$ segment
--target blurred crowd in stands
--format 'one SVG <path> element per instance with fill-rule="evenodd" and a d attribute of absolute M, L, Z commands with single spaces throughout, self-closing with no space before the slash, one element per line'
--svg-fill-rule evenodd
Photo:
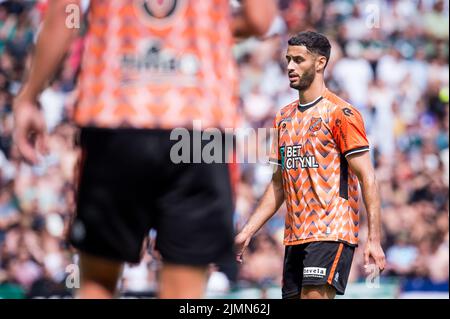
<path fill-rule="evenodd" d="M 383 240 L 388 266 L 381 279 L 398 279 L 400 289 L 448 291 L 449 269 L 449 61 L 449 2 L 440 0 L 374 0 L 368 1 L 338 0 L 279 0 L 280 15 L 269 34 L 263 39 L 252 39 L 236 42 L 235 53 L 239 68 L 240 90 L 240 108 L 244 119 L 242 126 L 248 128 L 271 127 L 274 116 L 279 108 L 297 99 L 297 92 L 289 88 L 284 57 L 289 35 L 302 30 L 316 30 L 325 34 L 332 42 L 332 57 L 325 73 L 328 87 L 358 108 L 364 117 L 381 192 Z M 32 52 L 34 40 L 46 7 L 46 1 L 0 1 L 0 297 L 19 298 L 71 294 L 65 283 L 71 269 L 66 267 L 76 262 L 76 256 L 64 239 L 74 211 L 75 165 L 79 153 L 73 142 L 77 130 L 69 123 L 76 94 L 76 77 L 82 46 L 82 36 L 77 40 L 55 79 L 40 98 L 50 134 L 50 155 L 44 157 L 39 165 L 33 167 L 21 162 L 12 140 L 13 119 L 11 102 L 19 89 Z M 239 288 L 254 287 L 261 289 L 261 298 L 268 287 L 280 285 L 284 250 L 282 244 L 285 208 L 283 206 L 252 242 L 244 263 L 237 272 L 227 271 L 227 267 L 212 267 L 208 292 L 219 295 Z M 240 165 L 240 177 L 236 190 L 236 227 L 241 227 L 251 214 L 271 177 L 272 168 L 264 163 Z M 150 248 L 140 265 L 126 265 L 120 289 L 132 295 L 151 294 L 157 289 L 155 281 L 160 260 Z M 362 207 L 360 245 L 356 252 L 349 283 L 364 281 L 367 275 L 364 271 L 362 253 L 367 234 L 365 212 Z"/>

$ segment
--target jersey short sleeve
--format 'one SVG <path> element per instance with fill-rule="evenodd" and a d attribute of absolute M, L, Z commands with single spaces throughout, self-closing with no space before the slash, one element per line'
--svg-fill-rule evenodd
<path fill-rule="evenodd" d="M 342 154 L 346 156 L 360 152 L 369 151 L 369 145 L 365 130 L 363 118 L 359 112 L 354 108 L 350 106 L 345 107 L 337 107 L 334 112 L 334 120 L 332 123 L 332 131 L 333 137 L 337 144 Z"/>

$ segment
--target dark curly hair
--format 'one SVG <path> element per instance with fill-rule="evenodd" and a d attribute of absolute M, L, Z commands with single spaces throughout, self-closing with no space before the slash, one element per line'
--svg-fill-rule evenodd
<path fill-rule="evenodd" d="M 288 44 L 292 46 L 304 46 L 311 52 L 316 53 L 322 56 L 326 57 L 328 63 L 330 56 L 331 50 L 331 46 L 329 40 L 322 34 L 316 32 L 310 31 L 304 31 L 306 32 L 301 32 L 293 36 L 288 40 Z"/>

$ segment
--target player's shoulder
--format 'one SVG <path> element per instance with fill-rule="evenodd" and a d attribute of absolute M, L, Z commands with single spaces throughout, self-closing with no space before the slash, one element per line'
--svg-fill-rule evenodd
<path fill-rule="evenodd" d="M 298 100 L 296 100 L 288 104 L 281 108 L 280 109 L 277 113 L 275 119 L 276 123 L 278 124 L 280 121 L 285 120 L 293 116 L 298 106 Z"/>
<path fill-rule="evenodd" d="M 347 116 L 358 115 L 356 116 L 361 116 L 361 115 L 357 108 L 334 93 L 328 90 L 327 90 L 323 97 L 325 101 L 327 106 L 333 114 L 334 113 L 342 113 Z"/>

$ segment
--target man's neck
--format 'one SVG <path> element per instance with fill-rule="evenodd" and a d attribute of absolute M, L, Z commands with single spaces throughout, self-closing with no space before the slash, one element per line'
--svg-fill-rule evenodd
<path fill-rule="evenodd" d="M 309 88 L 304 91 L 299 91 L 299 103 L 302 105 L 308 104 L 315 101 L 315 100 L 321 96 L 322 96 L 326 89 L 325 83 L 322 81 L 316 84 L 312 84 Z"/>

